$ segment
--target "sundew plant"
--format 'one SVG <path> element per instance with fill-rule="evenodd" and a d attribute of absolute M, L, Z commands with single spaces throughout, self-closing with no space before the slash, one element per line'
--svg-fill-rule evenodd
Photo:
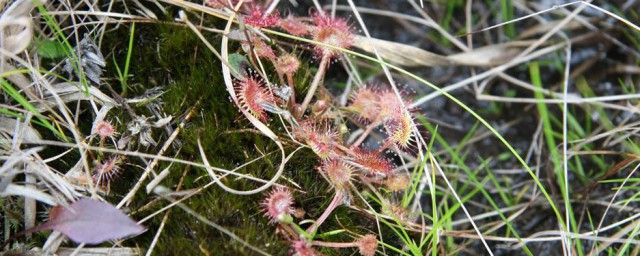
<path fill-rule="evenodd" d="M 489 1 L 335 1 L 254 0 L 48 1 L 1 1 L 0 6 L 0 147 L 1 255 L 44 254 L 185 255 L 640 255 L 639 195 L 638 92 L 640 81 L 640 1 L 582 1 L 553 3 L 511 0 Z"/>

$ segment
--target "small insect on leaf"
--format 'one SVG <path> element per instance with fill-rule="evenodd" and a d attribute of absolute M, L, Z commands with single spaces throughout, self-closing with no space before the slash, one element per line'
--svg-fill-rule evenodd
<path fill-rule="evenodd" d="M 145 228 L 137 223 L 118 209 L 108 203 L 90 199 L 84 198 L 69 205 L 69 207 L 57 206 L 52 209 L 49 222 L 43 224 L 39 230 L 50 229 L 58 231 L 64 234 L 76 243 L 98 244 L 110 240 L 123 238 L 139 234 L 145 231 Z"/>

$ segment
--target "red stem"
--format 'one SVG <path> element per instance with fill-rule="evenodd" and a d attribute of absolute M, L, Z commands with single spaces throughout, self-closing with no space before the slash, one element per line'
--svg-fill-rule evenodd
<path fill-rule="evenodd" d="M 334 248 L 343 248 L 356 247 L 358 246 L 354 243 L 356 242 L 334 242 L 316 241 L 312 241 L 312 245 L 315 246 L 327 247 Z"/>
<path fill-rule="evenodd" d="M 370 124 L 357 140 L 353 142 L 351 146 L 352 148 L 355 147 L 359 146 L 366 138 L 377 125 L 373 124 Z"/>
<path fill-rule="evenodd" d="M 342 203 L 343 196 L 344 194 L 344 190 L 338 189 L 336 193 L 331 202 L 322 215 L 318 218 L 316 222 L 311 225 L 306 231 L 306 232 L 310 234 L 314 234 L 317 228 L 318 227 L 324 222 L 334 209 Z"/>

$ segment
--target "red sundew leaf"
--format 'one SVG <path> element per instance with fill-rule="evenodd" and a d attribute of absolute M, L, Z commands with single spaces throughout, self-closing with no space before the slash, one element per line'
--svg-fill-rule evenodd
<path fill-rule="evenodd" d="M 280 19 L 278 10 L 273 13 L 265 15 L 265 11 L 262 8 L 254 6 L 250 12 L 248 16 L 243 19 L 245 23 L 259 28 L 269 27 L 275 25 Z"/>
<path fill-rule="evenodd" d="M 145 231 L 144 227 L 138 224 L 129 217 L 113 206 L 105 202 L 84 198 L 73 203 L 68 207 L 56 206 L 52 211 L 49 222 L 42 225 L 38 230 L 51 229 L 61 232 L 77 243 L 98 244 L 109 240 L 127 237 L 139 234 Z"/>

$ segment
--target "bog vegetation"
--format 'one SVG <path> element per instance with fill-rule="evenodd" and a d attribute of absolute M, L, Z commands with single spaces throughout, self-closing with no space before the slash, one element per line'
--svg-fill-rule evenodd
<path fill-rule="evenodd" d="M 401 1 L 156 0 L 88 2 L 0 1 L 0 95 L 0 194 L 2 221 L 2 255 L 26 254 L 209 255 L 640 255 L 639 183 L 638 106 L 640 75 L 640 1 L 578 1 L 553 5 L 544 1 Z"/>

